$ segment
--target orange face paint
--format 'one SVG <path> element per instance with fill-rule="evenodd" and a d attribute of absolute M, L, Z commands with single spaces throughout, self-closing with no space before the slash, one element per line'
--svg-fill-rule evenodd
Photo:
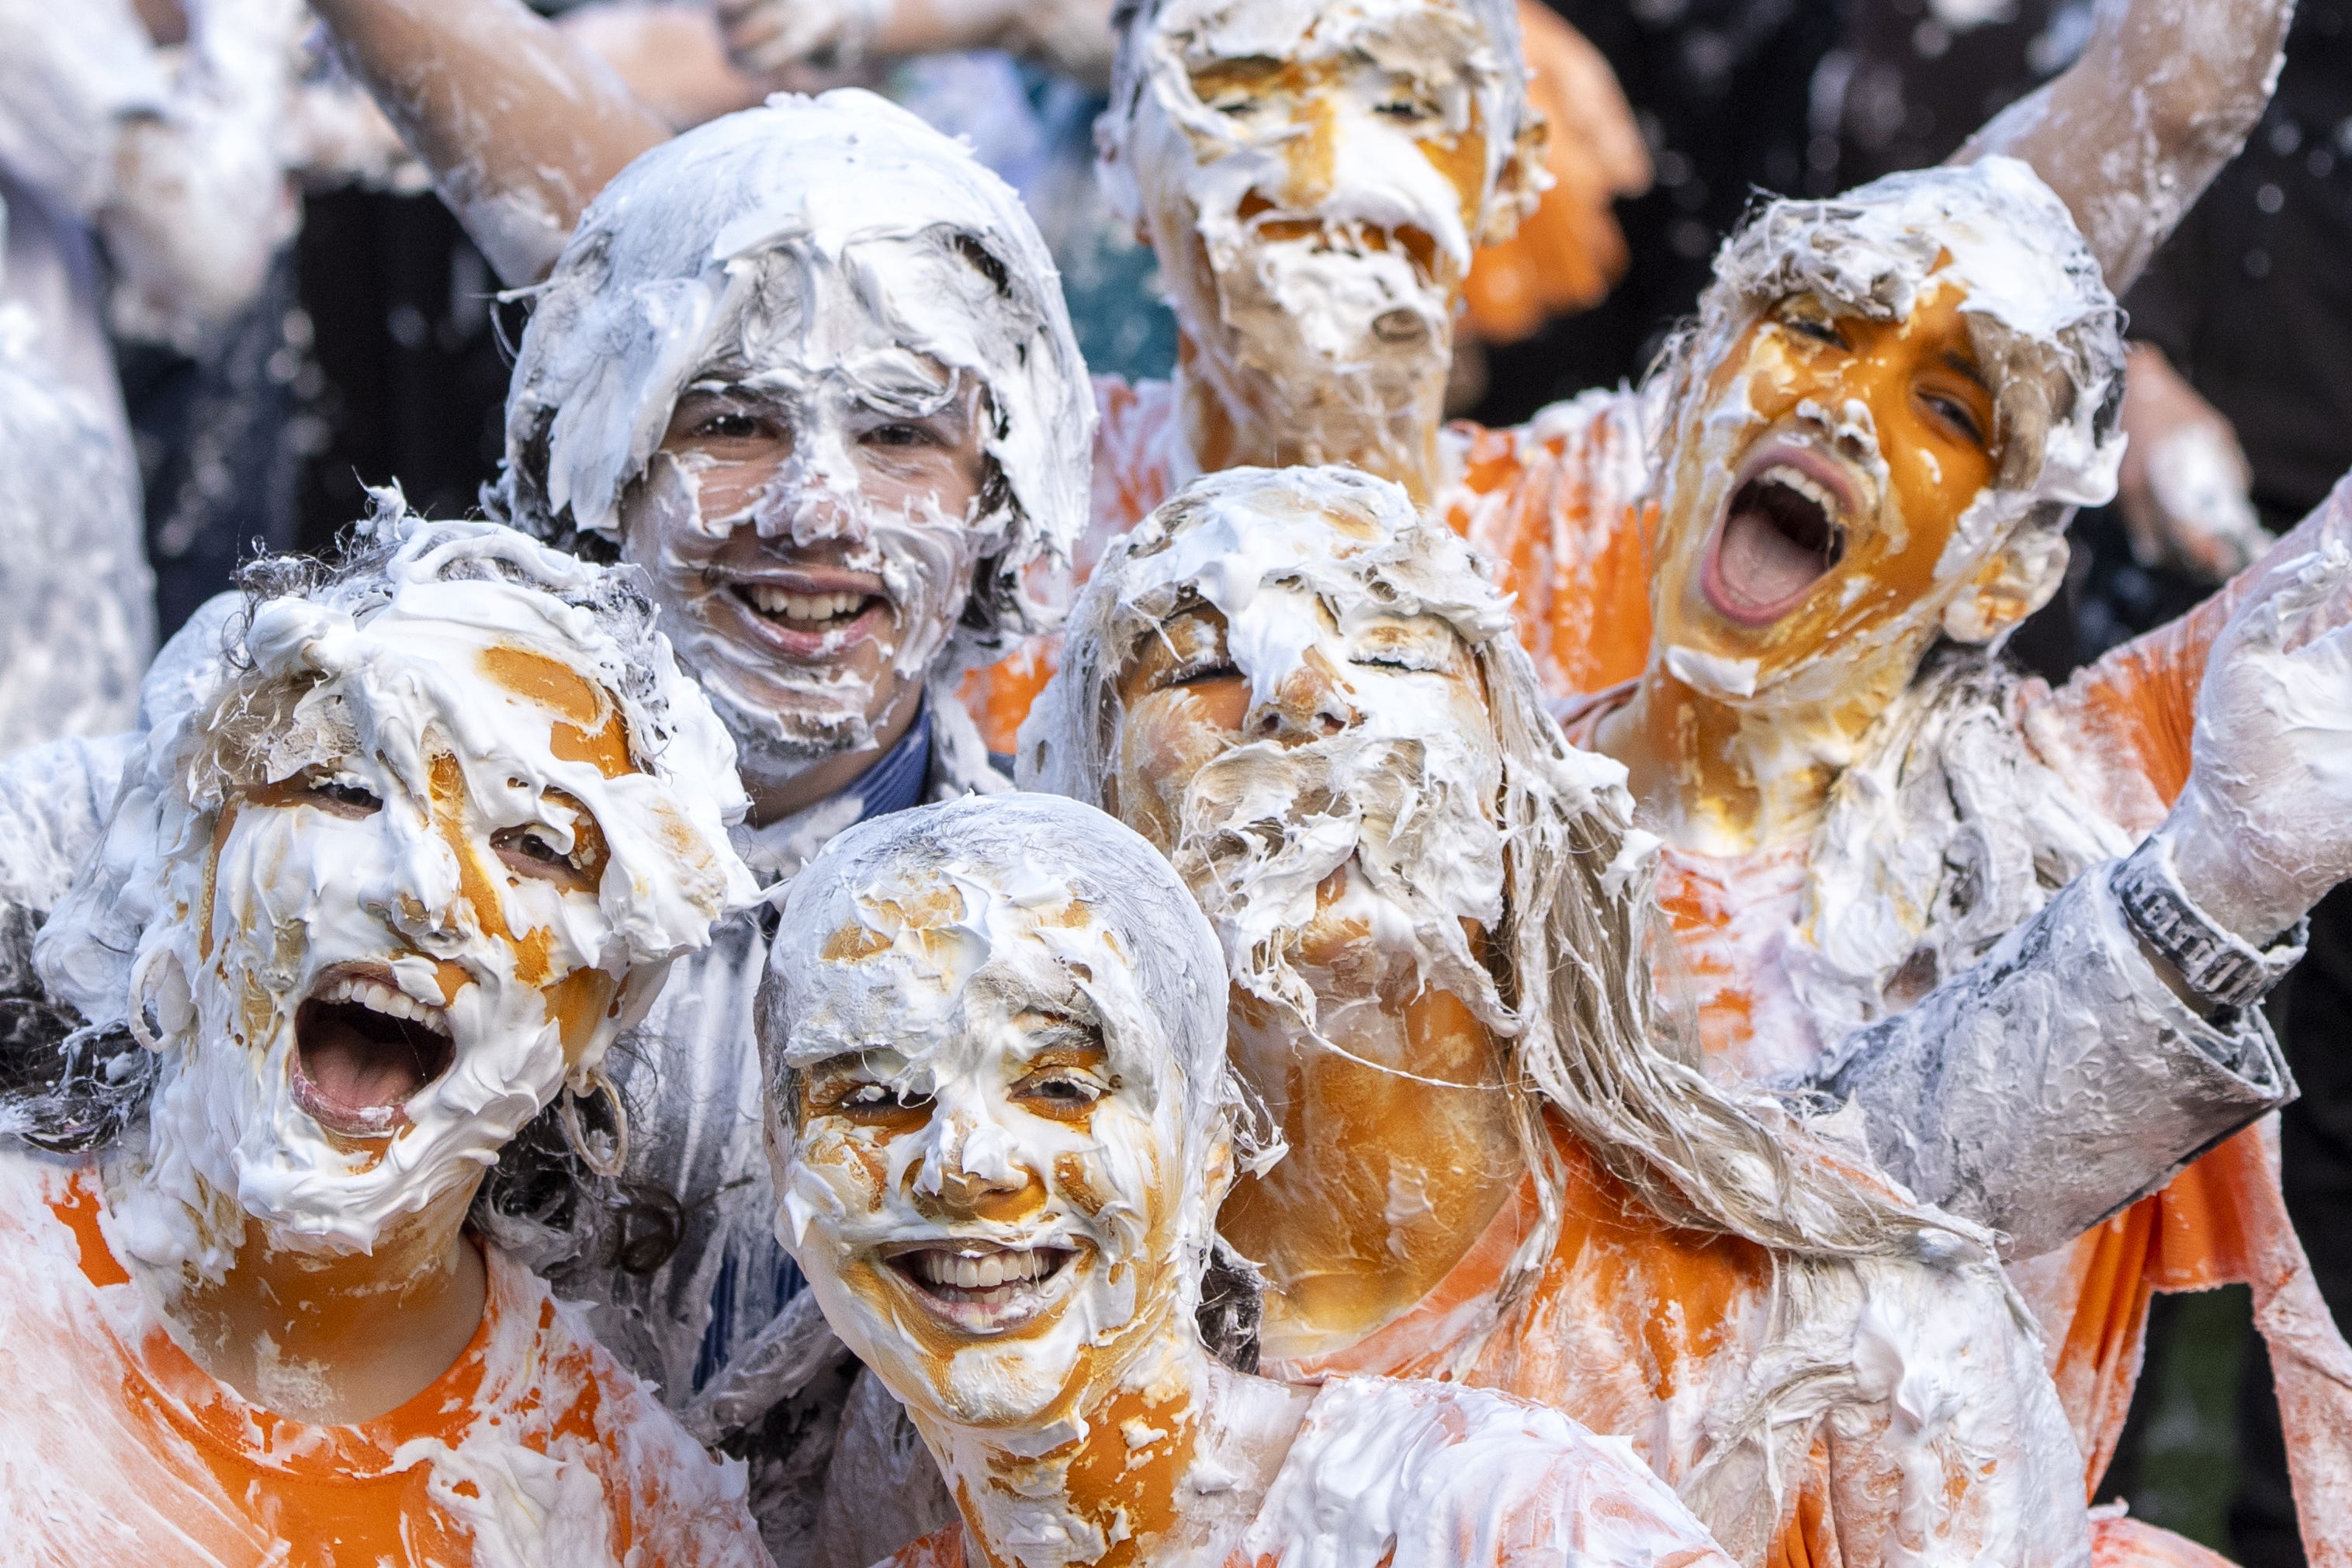
<path fill-rule="evenodd" d="M 1960 586 L 1943 559 L 1962 515 L 1995 476 L 1999 464 L 1993 395 L 1978 364 L 1964 312 L 1966 289 L 1948 281 L 1900 321 L 1830 315 L 1809 297 L 1793 298 L 1751 324 L 1705 382 L 1702 407 L 1725 412 L 1685 420 L 1668 508 L 1661 519 L 1656 577 L 1657 635 L 1664 643 L 1721 657 L 1756 660 L 1756 685 L 1851 638 L 1868 638 Z M 1747 421 L 1727 448 L 1695 448 L 1718 418 Z"/>

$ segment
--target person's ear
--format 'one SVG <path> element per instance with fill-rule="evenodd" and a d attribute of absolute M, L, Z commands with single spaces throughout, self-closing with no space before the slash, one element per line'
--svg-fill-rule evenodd
<path fill-rule="evenodd" d="M 2050 601 L 2063 581 L 2070 551 L 2065 538 L 2055 530 L 2027 524 L 1981 565 L 1943 611 L 1941 621 L 1943 633 L 1958 643 L 1982 644 L 2009 630 Z"/>

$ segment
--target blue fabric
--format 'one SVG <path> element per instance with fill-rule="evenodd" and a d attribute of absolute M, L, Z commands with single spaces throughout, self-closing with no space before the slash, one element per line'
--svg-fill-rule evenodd
<path fill-rule="evenodd" d="M 841 792 L 858 794 L 864 800 L 860 821 L 909 809 L 921 803 L 930 769 L 931 726 L 927 701 L 908 730 L 886 755 Z M 731 1252 L 724 1258 L 712 1291 L 712 1311 L 691 1380 L 694 1392 L 700 1392 L 739 1348 L 729 1343 L 736 1310 L 740 1259 Z M 775 1252 L 775 1299 L 780 1304 L 805 1288 L 801 1274 L 779 1246 L 767 1249 Z"/>
<path fill-rule="evenodd" d="M 843 791 L 861 795 L 864 804 L 860 821 L 904 810 L 921 803 L 930 766 L 931 726 L 927 702 L 905 734 L 886 755 Z"/>

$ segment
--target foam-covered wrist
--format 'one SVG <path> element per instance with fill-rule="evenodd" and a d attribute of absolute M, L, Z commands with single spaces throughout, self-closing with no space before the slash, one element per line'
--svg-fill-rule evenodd
<path fill-rule="evenodd" d="M 2268 839 L 2251 831 L 2243 814 L 2210 800 L 2194 775 L 2171 812 L 2142 847 L 2142 853 L 2160 850 L 2183 894 L 2214 924 L 2252 946 L 2265 946 L 2302 918 L 2327 888 L 2309 887 L 2259 852 Z"/>
<path fill-rule="evenodd" d="M 2168 837 L 2160 830 L 2113 869 L 2108 883 L 2127 924 L 2147 949 L 2170 965 L 2189 995 L 2207 1009 L 2233 1013 L 2257 1002 L 2303 956 L 2304 927 L 2298 917 L 2273 930 L 2259 943 L 2247 940 L 2200 904 L 2183 884 Z"/>

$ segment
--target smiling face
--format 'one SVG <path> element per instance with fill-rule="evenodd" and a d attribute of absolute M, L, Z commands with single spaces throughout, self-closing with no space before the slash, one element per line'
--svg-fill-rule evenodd
<path fill-rule="evenodd" d="M 1503 68 L 1491 16 L 1461 0 L 1377 0 L 1335 7 L 1176 2 L 1136 24 L 1121 68 L 1124 114 L 1100 138 L 1109 170 L 1158 256 L 1187 340 L 1186 372 L 1213 383 L 1230 411 L 1273 419 L 1286 462 L 1356 461 L 1397 473 L 1388 450 L 1413 451 L 1434 427 L 1451 348 L 1452 310 L 1474 248 L 1512 226 L 1527 155 L 1515 143 L 1525 96 Z"/>
<path fill-rule="evenodd" d="M 172 881 L 189 915 L 149 984 L 167 1034 L 187 1041 L 156 1108 L 214 1184 L 285 1237 L 363 1244 L 381 1223 L 472 1184 L 499 1146 L 570 1081 L 593 1071 L 636 996 L 657 988 L 661 966 L 635 965 L 603 894 L 615 859 L 614 838 L 587 800 L 645 794 L 617 702 L 556 653 L 457 624 L 411 620 L 401 630 L 404 658 L 344 677 L 262 688 L 259 707 L 278 717 L 262 781 L 232 785 L 205 842 L 192 847 Z M 642 875 L 646 831 L 684 847 L 694 833 L 673 811 L 667 821 L 631 823 L 622 844 Z M 455 738 L 488 721 L 506 739 L 497 755 L 468 754 Z"/>
<path fill-rule="evenodd" d="M 821 287 L 813 305 L 779 277 L 763 322 L 746 329 L 746 341 L 769 347 L 698 375 L 674 404 L 660 449 L 622 502 L 624 558 L 646 569 L 683 656 L 726 705 L 746 741 L 766 741 L 786 768 L 864 745 L 889 714 L 906 712 L 963 609 L 978 558 L 992 542 L 978 521 L 990 460 L 982 447 L 988 404 L 974 381 L 891 344 L 855 301 Z M 836 340 L 865 340 L 856 375 L 812 372 L 811 362 L 845 358 Z M 829 308 L 837 318 L 826 327 L 814 318 Z"/>
<path fill-rule="evenodd" d="M 1971 340 L 1962 285 L 1937 277 L 1909 315 L 1892 321 L 1831 312 L 1810 294 L 1789 297 L 1752 323 L 1706 380 L 1697 412 L 1685 419 L 1664 510 L 1656 577 L 1657 637 L 1670 647 L 1721 660 L 1751 661 L 1758 690 L 1829 649 L 1873 646 L 1908 629 L 1923 647 L 1944 604 L 1973 585 L 1978 560 L 1953 560 L 1950 549 L 1964 517 L 2000 470 L 1992 392 Z"/>
<path fill-rule="evenodd" d="M 841 869 L 839 855 L 819 862 L 788 907 L 773 967 L 782 993 L 763 1016 L 762 1039 L 782 1076 L 772 1103 L 783 1235 L 836 1331 L 904 1403 L 956 1426 L 996 1426 L 1055 1420 L 1092 1402 L 1155 1334 L 1191 1331 L 1185 1320 L 1226 1155 L 1184 1071 L 1173 1033 L 1206 1031 L 1211 1063 L 1221 1043 L 1204 988 L 1154 1003 L 1137 970 L 1135 923 L 1044 873 L 917 852 Z M 1182 898 L 1160 867 L 1163 904 Z M 1066 831 L 1057 848 L 1084 858 Z"/>

